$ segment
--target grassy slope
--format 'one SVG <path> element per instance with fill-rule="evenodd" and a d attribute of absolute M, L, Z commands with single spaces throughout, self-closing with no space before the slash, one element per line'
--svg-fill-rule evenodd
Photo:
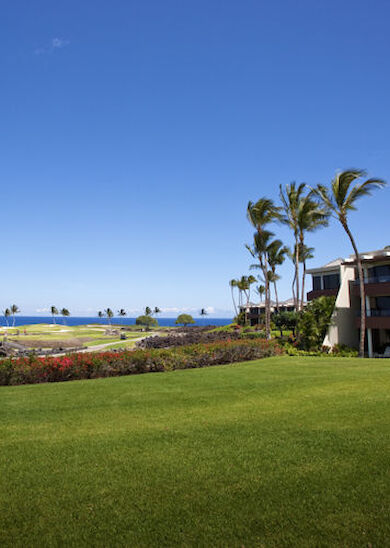
<path fill-rule="evenodd" d="M 389 468 L 390 366 L 388 360 L 321 359 L 281 357 L 243 364 L 169 373 L 68 383 L 0 388 L 0 546 L 118 545 L 147 546 L 370 546 L 384 546 L 390 543 L 390 517 Z"/>

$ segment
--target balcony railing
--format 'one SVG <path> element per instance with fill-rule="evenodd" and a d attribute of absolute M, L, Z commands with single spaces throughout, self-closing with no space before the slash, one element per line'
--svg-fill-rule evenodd
<path fill-rule="evenodd" d="M 372 310 L 366 312 L 366 316 L 369 317 L 390 317 L 390 309 L 370 309 Z M 359 318 L 361 314 L 359 309 L 359 311 L 356 312 L 356 314 Z"/>
<path fill-rule="evenodd" d="M 367 284 L 390 283 L 390 275 L 386 275 L 384 276 L 370 277 L 365 280 L 364 283 Z M 359 280 L 356 280 L 352 283 L 355 285 L 359 285 Z"/>

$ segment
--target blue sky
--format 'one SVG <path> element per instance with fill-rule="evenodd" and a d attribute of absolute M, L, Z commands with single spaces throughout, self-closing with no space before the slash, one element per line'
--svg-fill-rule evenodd
<path fill-rule="evenodd" d="M 203 306 L 221 317 L 232 313 L 228 280 L 246 274 L 251 260 L 243 245 L 251 240 L 252 231 L 245 217 L 246 203 L 265 195 L 277 199 L 279 185 L 295 181 L 328 183 L 336 170 L 351 167 L 367 168 L 369 174 L 390 180 L 389 146 L 390 38 L 388 31 L 390 4 L 386 1 L 211 1 L 47 1 L 3 1 L 0 28 L 1 96 L 0 108 L 0 169 L 2 216 L 1 308 L 17 302 L 25 315 L 43 311 L 52 304 L 68 307 L 74 314 L 90 314 L 104 307 L 124 307 L 134 314 L 146 305 L 159 306 L 172 316 L 181 309 L 196 312 Z M 350 216 L 360 249 L 377 249 L 390 243 L 389 202 L 390 188 L 361 202 L 361 211 Z M 307 240 L 317 251 L 311 267 L 351 253 L 349 242 L 336 224 L 313 235 Z M 287 264 L 281 269 L 280 297 L 289 298 L 292 268 Z M 285 228 L 275 227 L 275 233 L 290 245 L 292 237 Z"/>

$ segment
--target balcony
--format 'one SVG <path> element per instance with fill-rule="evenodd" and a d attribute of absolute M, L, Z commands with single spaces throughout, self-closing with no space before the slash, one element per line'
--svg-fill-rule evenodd
<path fill-rule="evenodd" d="M 372 309 L 369 311 L 367 311 L 366 320 L 366 327 L 374 329 L 390 329 L 390 309 Z M 360 312 L 361 311 L 357 312 L 357 316 L 355 324 L 358 329 L 360 326 Z"/>
<path fill-rule="evenodd" d="M 313 290 L 307 293 L 307 301 L 310 301 L 322 296 L 337 296 L 339 289 L 340 288 L 335 288 L 333 289 L 332 289 Z"/>
<path fill-rule="evenodd" d="M 365 288 L 365 292 L 367 296 L 383 296 L 390 295 L 390 276 L 379 276 L 377 277 L 368 278 L 364 283 Z M 352 286 L 351 289 L 351 293 L 355 296 L 360 296 L 359 280 L 354 280 L 356 281 L 351 282 Z"/>
<path fill-rule="evenodd" d="M 390 283 L 390 275 L 386 275 L 388 276 L 384 276 L 370 277 L 369 278 L 365 280 L 365 284 L 371 284 L 386 283 Z M 359 285 L 359 281 L 358 279 L 353 282 L 353 285 Z"/>

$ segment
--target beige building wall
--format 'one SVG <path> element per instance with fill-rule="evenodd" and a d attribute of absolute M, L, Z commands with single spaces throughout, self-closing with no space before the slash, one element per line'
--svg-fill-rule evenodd
<path fill-rule="evenodd" d="M 358 343 L 358 331 L 355 325 L 355 321 L 357 309 L 351 305 L 351 301 L 349 287 L 349 282 L 355 279 L 355 270 L 353 266 L 340 265 L 340 285 L 335 304 L 335 309 L 333 313 L 330 327 L 322 345 L 332 347 L 336 344 L 344 344 L 351 347 L 357 347 Z"/>

